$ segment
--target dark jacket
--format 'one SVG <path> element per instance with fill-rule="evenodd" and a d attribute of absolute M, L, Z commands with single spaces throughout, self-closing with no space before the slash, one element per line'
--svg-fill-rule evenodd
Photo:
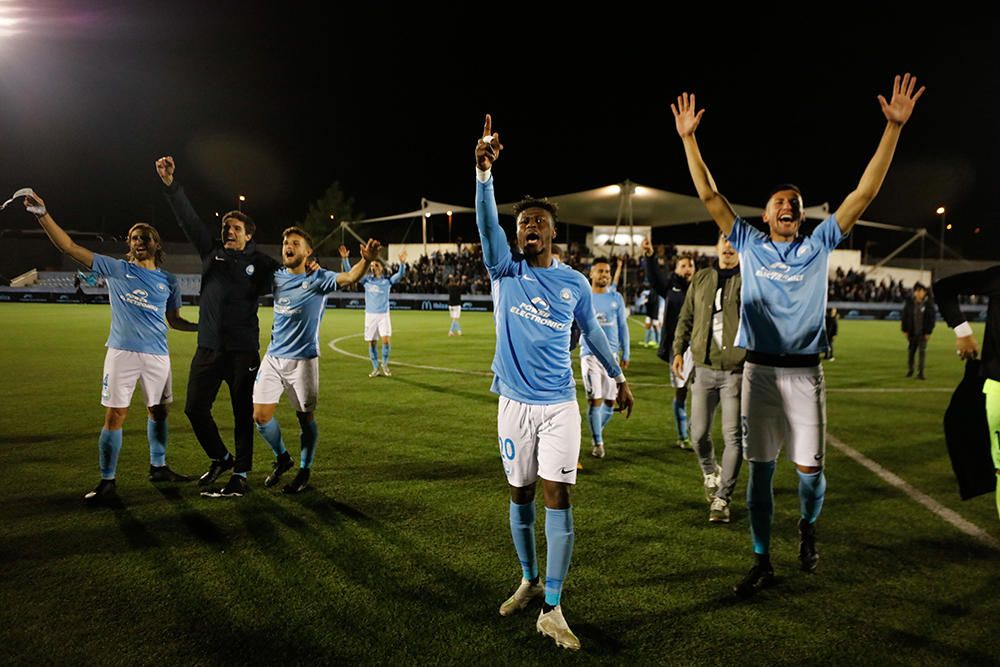
<path fill-rule="evenodd" d="M 953 328 L 966 320 L 959 307 L 958 295 L 983 295 L 989 297 L 986 328 L 981 350 L 982 354 L 981 375 L 986 378 L 1000 381 L 1000 265 L 981 271 L 975 271 L 953 275 L 934 283 L 933 288 L 939 310 L 949 327 Z"/>
<path fill-rule="evenodd" d="M 667 363 L 672 363 L 672 351 L 675 331 L 688 287 L 688 282 L 684 279 L 671 272 L 666 271 L 658 265 L 657 256 L 643 257 L 643 263 L 646 276 L 654 292 L 666 300 L 664 320 L 661 330 L 661 341 L 656 355 Z"/>
<path fill-rule="evenodd" d="M 919 306 L 912 297 L 905 302 L 902 316 L 901 325 L 902 331 L 909 336 L 928 336 L 932 333 L 936 320 L 936 313 L 933 302 L 928 296 L 921 305 L 924 307 L 921 325 L 918 330 L 914 330 L 914 312 Z"/>
<path fill-rule="evenodd" d="M 166 198 L 181 228 L 197 250 L 202 260 L 202 275 L 199 305 L 198 346 L 217 351 L 259 351 L 258 297 L 271 291 L 274 272 L 282 266 L 278 261 L 257 251 L 251 240 L 242 251 L 227 250 L 223 246 L 219 229 L 205 224 L 196 213 L 180 185 L 176 181 L 164 191 Z"/>

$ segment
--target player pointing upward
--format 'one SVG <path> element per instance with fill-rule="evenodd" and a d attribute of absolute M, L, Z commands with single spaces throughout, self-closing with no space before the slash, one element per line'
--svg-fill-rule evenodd
<path fill-rule="evenodd" d="M 561 611 L 560 596 L 572 552 L 574 533 L 568 488 L 576 481 L 581 431 L 581 422 L 569 354 L 571 325 L 576 319 L 591 350 L 618 385 L 617 406 L 631 413 L 632 396 L 593 311 L 591 288 L 584 276 L 552 257 L 552 241 L 555 235 L 555 206 L 544 200 L 527 199 L 517 204 L 517 244 L 522 254 L 514 258 L 499 222 L 491 169 L 502 148 L 497 134 L 492 133 L 491 118 L 487 115 L 483 134 L 476 146 L 477 180 L 476 213 L 485 264 L 490 275 L 497 339 L 493 368 L 492 391 L 499 394 L 498 435 L 501 457 L 511 491 L 510 525 L 523 576 L 518 589 L 499 609 L 505 617 L 525 607 L 532 599 L 544 595 L 543 608 L 536 625 L 538 631 L 553 638 L 559 646 L 578 650 L 580 643 L 568 626 Z M 541 584 L 535 550 L 535 486 L 541 476 L 546 510 L 545 530 L 547 541 L 546 580 Z"/>
<path fill-rule="evenodd" d="M 741 322 L 735 345 L 748 349 L 742 391 L 744 453 L 750 464 L 748 499 L 756 564 L 734 590 L 743 598 L 774 582 L 769 552 L 773 505 L 772 478 L 778 453 L 784 445 L 799 474 L 800 520 L 800 562 L 803 570 L 814 571 L 817 563 L 814 526 L 822 507 L 826 485 L 823 469 L 825 446 L 825 383 L 818 355 L 827 347 L 824 329 L 828 257 L 876 196 L 890 165 L 899 136 L 924 88 L 915 91 L 916 79 L 908 74 L 895 78 L 891 100 L 877 96 L 887 122 L 882 138 L 858 185 L 835 212 L 806 237 L 799 233 L 805 215 L 801 192 L 791 184 L 772 189 L 763 216 L 770 233 L 760 232 L 737 216 L 727 200 L 719 192 L 698 147 L 694 134 L 705 110 L 696 111 L 695 96 L 685 93 L 671 106 L 694 184 L 706 208 L 741 256 Z"/>

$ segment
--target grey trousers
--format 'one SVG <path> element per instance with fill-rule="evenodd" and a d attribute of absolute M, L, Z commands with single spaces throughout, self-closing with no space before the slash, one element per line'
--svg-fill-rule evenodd
<path fill-rule="evenodd" d="M 711 437 L 712 425 L 716 409 L 722 403 L 722 432 L 724 443 L 719 489 L 715 496 L 729 502 L 737 480 L 742 461 L 742 449 L 740 428 L 742 369 L 731 371 L 715 370 L 707 366 L 697 365 L 690 387 L 691 394 L 690 433 L 703 475 L 711 474 L 719 470 Z"/>

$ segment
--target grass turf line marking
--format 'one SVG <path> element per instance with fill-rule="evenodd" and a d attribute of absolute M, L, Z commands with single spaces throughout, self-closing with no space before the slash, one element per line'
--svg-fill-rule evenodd
<path fill-rule="evenodd" d="M 871 459 L 834 436 L 827 433 L 827 440 L 833 447 L 864 467 L 890 485 L 902 491 L 913 500 L 956 528 L 996 551 L 1000 551 L 1000 543 L 986 532 L 957 513 L 943 505 Z"/>
<path fill-rule="evenodd" d="M 492 376 L 492 371 L 469 370 L 425 365 L 394 361 L 391 365 L 421 369 L 455 373 L 479 376 Z M 345 356 L 363 360 L 370 361 L 370 357 L 366 355 L 361 355 L 341 349 L 337 344 L 345 340 L 363 336 L 363 332 L 340 337 L 330 341 L 328 345 L 332 350 Z"/>

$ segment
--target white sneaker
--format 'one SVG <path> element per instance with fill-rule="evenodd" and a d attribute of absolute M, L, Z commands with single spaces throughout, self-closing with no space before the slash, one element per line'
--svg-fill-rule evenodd
<path fill-rule="evenodd" d="M 581 646 L 578 639 L 568 626 L 561 610 L 560 604 L 547 613 L 542 612 L 537 620 L 536 627 L 538 632 L 553 639 L 559 647 L 575 650 L 579 650 Z"/>
<path fill-rule="evenodd" d="M 376 367 L 376 369 L 374 369 L 369 373 L 368 377 L 372 378 L 380 376 L 379 375 L 379 371 Z"/>
<path fill-rule="evenodd" d="M 721 498 L 715 498 L 712 502 L 709 515 L 709 521 L 715 523 L 730 523 L 730 511 L 729 502 Z"/>
<path fill-rule="evenodd" d="M 383 363 L 381 366 L 381 371 L 383 376 L 387 377 L 391 377 L 391 373 L 388 366 L 387 365 Z"/>
<path fill-rule="evenodd" d="M 703 483 L 706 500 L 711 503 L 720 485 L 720 472 L 715 472 L 715 473 L 704 475 L 704 479 Z"/>
<path fill-rule="evenodd" d="M 603 443 L 594 444 L 592 448 L 592 456 L 596 458 L 603 459 L 605 455 L 605 451 Z"/>
<path fill-rule="evenodd" d="M 540 578 L 538 583 L 532 585 L 530 581 L 522 578 L 520 585 L 510 598 L 509 598 L 500 606 L 499 613 L 503 616 L 509 616 L 519 611 L 524 608 L 535 598 L 544 595 L 545 589 L 543 580 Z"/>

